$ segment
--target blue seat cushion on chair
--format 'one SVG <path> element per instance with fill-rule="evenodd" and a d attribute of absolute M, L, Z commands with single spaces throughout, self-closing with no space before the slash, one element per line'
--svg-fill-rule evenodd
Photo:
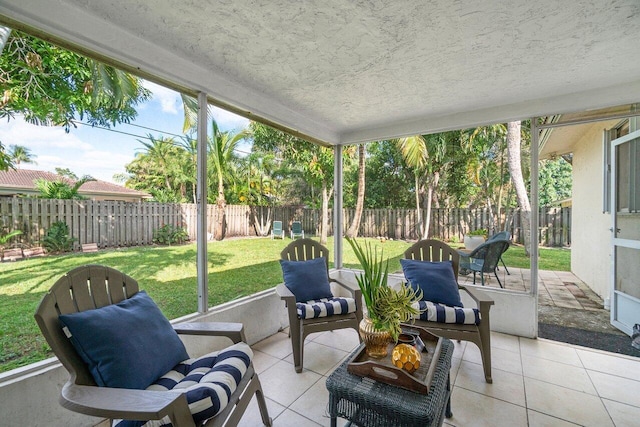
<path fill-rule="evenodd" d="M 297 302 L 296 305 L 298 318 L 302 319 L 326 317 L 334 315 L 341 315 L 356 312 L 356 306 L 355 299 L 346 297 L 334 297 L 332 298 L 324 298 L 316 300 L 311 300 L 304 303 Z"/>
<path fill-rule="evenodd" d="M 228 405 L 231 394 L 236 391 L 239 383 L 246 373 L 253 356 L 251 348 L 243 341 L 218 352 L 213 352 L 200 357 L 183 361 L 161 377 L 146 390 L 159 391 L 178 390 L 185 394 L 196 425 L 217 415 Z M 170 421 L 167 416 L 165 419 L 150 421 L 132 421 L 126 420 L 118 423 L 116 427 L 153 427 L 170 425 Z"/>
<path fill-rule="evenodd" d="M 322 256 L 314 259 L 305 261 L 298 261 L 280 260 L 285 286 L 293 293 L 296 298 L 296 302 L 303 302 L 333 297 L 329 282 L 326 259 Z"/>
<path fill-rule="evenodd" d="M 422 289 L 422 300 L 444 304 L 450 306 L 462 307 L 458 286 L 454 275 L 451 261 L 437 262 L 402 259 L 400 261 L 406 279 L 414 290 Z"/>
<path fill-rule="evenodd" d="M 443 323 L 468 324 L 479 325 L 481 320 L 480 313 L 477 308 L 471 308 L 453 307 L 427 301 L 418 301 L 411 305 L 421 313 L 413 318 L 425 321 Z"/>
<path fill-rule="evenodd" d="M 144 389 L 178 363 L 189 358 L 184 345 L 166 318 L 154 302 L 143 290 L 119 303 L 95 309 L 59 316 L 60 321 L 76 350 L 88 366 L 98 386 L 133 389 Z"/>

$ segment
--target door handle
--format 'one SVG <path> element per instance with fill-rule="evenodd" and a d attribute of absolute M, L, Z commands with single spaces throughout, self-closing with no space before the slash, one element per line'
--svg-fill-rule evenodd
<path fill-rule="evenodd" d="M 616 228 L 615 231 L 617 233 L 618 233 L 622 230 L 620 228 Z M 614 232 L 614 228 L 612 226 L 609 230 L 612 232 Z"/>

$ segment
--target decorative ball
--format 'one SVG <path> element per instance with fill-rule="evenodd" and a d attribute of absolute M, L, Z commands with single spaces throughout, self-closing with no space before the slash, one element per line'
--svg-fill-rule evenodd
<path fill-rule="evenodd" d="M 392 361 L 393 365 L 397 367 L 405 370 L 410 373 L 415 372 L 420 366 L 421 358 L 420 354 L 415 347 L 407 344 L 400 344 L 395 346 L 392 352 Z"/>

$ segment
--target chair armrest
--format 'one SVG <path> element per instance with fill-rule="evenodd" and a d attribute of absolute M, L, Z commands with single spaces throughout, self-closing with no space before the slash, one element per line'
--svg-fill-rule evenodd
<path fill-rule="evenodd" d="M 145 420 L 159 420 L 168 415 L 175 426 L 196 427 L 187 403 L 186 396 L 180 392 L 138 390 L 76 385 L 71 383 L 66 383 L 62 390 L 60 402 L 63 407 L 72 411 L 92 416 L 114 419 Z"/>
<path fill-rule="evenodd" d="M 297 317 L 297 312 L 296 299 L 294 294 L 288 289 L 284 283 L 280 283 L 280 284 L 276 286 L 276 292 L 283 301 L 284 299 L 287 310 L 290 323 L 292 323 Z"/>
<path fill-rule="evenodd" d="M 285 301 L 289 306 L 289 302 L 292 301 L 294 306 L 296 302 L 295 295 L 288 289 L 284 283 L 280 283 L 280 284 L 276 286 L 276 292 L 281 299 Z"/>
<path fill-rule="evenodd" d="M 360 288 L 355 288 L 337 280 L 337 279 L 330 278 L 329 281 L 335 283 L 344 289 L 350 292 L 352 296 L 356 301 L 357 306 L 361 305 L 362 297 L 362 292 Z"/>
<path fill-rule="evenodd" d="M 235 343 L 245 341 L 243 323 L 208 322 L 185 322 L 172 325 L 174 330 L 179 334 L 215 336 L 222 336 L 227 337 Z"/>
<path fill-rule="evenodd" d="M 494 300 L 485 293 L 482 290 L 468 287 L 460 286 L 459 289 L 467 292 L 470 296 L 476 303 L 482 315 L 484 313 L 488 313 L 491 305 L 494 305 Z"/>

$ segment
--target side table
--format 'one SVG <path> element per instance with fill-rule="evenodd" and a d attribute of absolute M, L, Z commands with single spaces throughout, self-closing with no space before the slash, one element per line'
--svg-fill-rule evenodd
<path fill-rule="evenodd" d="M 352 374 L 347 371 L 347 365 L 349 358 L 338 367 L 327 379 L 326 386 L 329 392 L 329 411 L 331 419 L 331 427 L 337 427 L 337 417 L 345 418 L 355 425 L 365 427 L 410 427 L 441 426 L 445 417 L 452 417 L 450 402 L 451 389 L 449 374 L 454 345 L 449 339 L 443 339 L 440 355 L 428 395 L 421 394 Z"/>

